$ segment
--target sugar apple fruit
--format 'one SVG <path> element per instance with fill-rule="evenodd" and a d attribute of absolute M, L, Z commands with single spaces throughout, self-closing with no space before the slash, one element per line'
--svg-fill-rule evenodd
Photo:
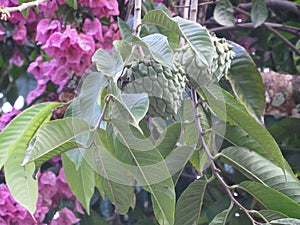
<path fill-rule="evenodd" d="M 226 38 L 219 38 L 213 35 L 212 38 L 213 44 L 215 48 L 215 52 L 213 58 L 213 62 L 210 68 L 203 64 L 200 59 L 196 55 L 192 48 L 188 44 L 179 49 L 175 54 L 174 59 L 178 64 L 182 65 L 182 66 L 186 73 L 189 81 L 188 84 L 192 87 L 196 88 L 199 86 L 203 86 L 213 81 L 219 81 L 223 75 L 227 74 L 231 64 L 231 60 L 235 57 L 235 53 L 232 50 L 233 46 L 226 42 Z"/>
<path fill-rule="evenodd" d="M 182 103 L 183 94 L 185 87 L 186 77 L 183 70 L 179 67 L 171 69 L 167 67 L 152 59 L 144 59 L 135 61 L 134 61 L 125 67 L 124 72 L 121 78 L 123 86 L 123 91 L 126 93 L 147 93 L 149 97 L 149 106 L 148 115 L 155 117 L 161 117 L 165 119 L 170 118 L 175 115 L 176 115 Z"/>

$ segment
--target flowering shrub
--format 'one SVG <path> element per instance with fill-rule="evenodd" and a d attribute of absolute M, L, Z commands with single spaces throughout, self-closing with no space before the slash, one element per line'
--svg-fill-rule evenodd
<path fill-rule="evenodd" d="M 63 88 L 67 81 L 72 75 L 81 76 L 90 65 L 92 56 L 97 48 L 111 49 L 113 41 L 120 38 L 117 24 L 112 17 L 119 14 L 118 4 L 117 0 L 102 1 L 104 0 L 90 1 L 78 0 L 79 8 L 77 11 L 66 4 L 65 0 L 53 0 L 42 3 L 38 7 L 38 12 L 34 9 L 29 9 L 27 18 L 20 12 L 13 12 L 8 22 L 0 21 L 0 44 L 6 45 L 11 44 L 14 53 L 8 56 L 8 63 L 21 67 L 27 65 L 27 72 L 31 74 L 37 82 L 35 89 L 30 91 L 26 99 L 27 104 L 33 104 L 37 98 L 46 93 L 49 82 L 57 87 L 58 92 Z M 59 156 L 49 161 L 59 172 L 56 174 L 50 170 L 38 173 L 38 179 L 39 193 L 36 211 L 33 218 L 26 209 L 15 201 L 11 195 L 5 183 L 0 183 L 0 225 L 9 224 L 19 225 L 17 224 L 30 225 L 35 224 L 66 225 L 78 223 L 80 219 L 76 218 L 74 212 L 84 214 L 84 210 L 71 191 L 64 176 L 64 171 L 61 167 L 61 161 Z M 22 111 L 14 109 L 10 112 L 4 113 L 0 116 L 0 132 L 17 115 Z M 1 2 L 5 7 L 18 6 L 18 0 L 6 0 Z M 66 8 L 70 11 L 68 15 L 63 14 Z M 68 201 L 68 208 L 64 206 L 64 201 Z M 83 13 L 86 9 L 93 14 Z M 104 24 L 100 21 L 106 16 Z"/>

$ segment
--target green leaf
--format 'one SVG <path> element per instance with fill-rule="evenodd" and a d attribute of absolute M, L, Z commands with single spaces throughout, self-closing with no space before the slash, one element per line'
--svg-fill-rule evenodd
<path fill-rule="evenodd" d="M 123 20 L 119 18 L 121 17 L 118 17 L 118 26 L 120 29 L 122 40 L 124 40 L 128 42 L 132 41 L 131 40 L 131 38 L 133 31 L 128 24 L 123 21 Z"/>
<path fill-rule="evenodd" d="M 272 162 L 252 151 L 245 148 L 239 147 L 230 147 L 223 150 L 219 155 L 224 158 L 250 179 L 261 183 L 281 192 L 295 201 L 300 203 L 300 181 L 292 174 L 288 173 L 284 174 L 281 169 Z"/>
<path fill-rule="evenodd" d="M 212 64 L 213 58 L 215 51 L 212 41 L 211 37 L 207 29 L 203 27 L 199 24 L 189 20 L 186 20 L 180 17 L 176 17 L 172 19 L 178 23 L 180 31 L 187 42 L 193 50 L 201 62 L 209 69 Z"/>
<path fill-rule="evenodd" d="M 299 219 L 291 218 L 280 218 L 282 219 L 273 220 L 269 223 L 271 224 L 276 225 L 300 225 L 300 221 Z"/>
<path fill-rule="evenodd" d="M 96 62 L 97 70 L 102 72 L 106 74 L 107 76 L 112 77 L 117 80 L 121 74 L 123 69 L 123 62 L 122 57 L 119 52 L 118 52 L 114 49 L 108 52 L 103 49 L 98 49 L 94 54 L 92 58 L 92 62 Z"/>
<path fill-rule="evenodd" d="M 90 214 L 90 201 L 92 197 L 94 192 L 95 182 L 95 178 L 93 169 L 91 168 L 85 160 L 82 161 L 77 171 L 75 164 L 64 154 L 62 154 L 62 159 L 65 177 L 72 192 L 73 192 L 75 196 L 83 206 L 87 212 L 87 214 Z"/>
<path fill-rule="evenodd" d="M 124 163 L 129 164 L 127 171 L 130 171 L 139 184 L 147 191 L 151 193 L 152 202 L 155 215 L 160 224 L 169 225 L 173 224 L 174 220 L 175 202 L 175 197 L 174 184 L 165 161 L 158 149 L 156 149 L 150 141 L 146 139 L 140 131 L 135 127 L 122 120 L 116 119 L 111 120 L 116 137 L 114 140 L 115 145 L 117 146 L 115 154 L 120 160 L 124 160 L 124 156 L 126 156 Z"/>
<path fill-rule="evenodd" d="M 234 46 L 233 51 L 235 52 L 236 56 L 232 61 L 231 67 L 227 76 L 231 84 L 236 95 L 245 106 L 252 115 L 253 115 L 260 121 L 264 111 L 265 107 L 264 85 L 262 79 L 261 75 L 252 59 L 245 49 L 241 46 L 233 42 L 229 43 Z"/>
<path fill-rule="evenodd" d="M 288 216 L 292 218 L 300 219 L 300 205 L 285 195 L 269 187 L 259 183 L 250 181 L 245 181 L 240 184 L 236 186 L 242 189 L 250 194 L 262 204 L 265 208 L 283 213 Z"/>
<path fill-rule="evenodd" d="M 232 206 L 231 204 L 231 207 L 216 215 L 213 220 L 208 224 L 210 225 L 225 225 L 229 214 L 231 210 Z"/>
<path fill-rule="evenodd" d="M 115 48 L 117 52 L 119 52 L 121 56 L 123 61 L 125 62 L 125 60 L 126 60 L 129 55 L 130 57 L 131 51 L 132 53 L 132 48 L 131 46 L 127 41 L 123 40 L 116 40 L 114 41 L 113 42 L 114 48 Z"/>
<path fill-rule="evenodd" d="M 91 125 L 96 126 L 97 122 L 100 115 L 100 107 L 97 101 L 103 89 L 107 84 L 107 79 L 102 72 L 93 72 L 87 75 L 83 80 L 82 87 L 81 85 L 80 93 L 72 102 L 68 108 L 69 114 L 71 117 L 75 117 L 80 118 L 86 121 Z"/>
<path fill-rule="evenodd" d="M 223 90 L 219 87 L 215 85 L 203 87 L 203 91 L 208 102 L 209 106 L 217 116 L 226 121 L 228 121 L 232 124 L 237 125 L 241 128 L 248 134 L 251 139 L 255 140 L 260 147 L 258 153 L 268 159 L 269 159 L 278 165 L 283 169 L 285 168 L 285 160 L 275 140 L 266 129 L 253 118 L 249 115 L 242 105 L 234 99 L 234 97 L 227 92 Z"/>
<path fill-rule="evenodd" d="M 296 66 L 296 70 L 297 70 L 299 74 L 300 72 L 300 57 L 297 53 L 293 52 L 294 65 Z M 299 51 L 300 49 L 300 40 L 298 40 L 296 44 L 296 47 Z"/>
<path fill-rule="evenodd" d="M 23 164 L 27 164 L 33 161 L 37 161 L 37 166 L 41 166 L 41 163 L 59 154 L 63 151 L 68 150 L 67 148 L 71 146 L 76 146 L 76 143 L 70 142 L 74 139 L 79 137 L 84 134 L 88 134 L 90 130 L 89 124 L 85 121 L 81 119 L 77 118 L 65 118 L 51 121 L 43 125 L 38 131 L 36 136 L 36 140 L 33 147 L 28 149 Z M 78 143 L 78 147 L 80 146 Z"/>
<path fill-rule="evenodd" d="M 34 169 L 34 165 L 30 164 L 23 167 L 21 166 L 24 156 L 26 148 L 39 126 L 50 119 L 52 108 L 59 106 L 62 103 L 43 103 L 36 105 L 29 108 L 24 111 L 13 120 L 0 134 L 0 147 L 3 157 L 5 157 L 4 164 L 4 168 L 6 183 L 14 199 L 26 208 L 32 214 L 35 212 L 38 195 L 38 190 L 37 181 L 31 176 Z"/>
<path fill-rule="evenodd" d="M 181 132 L 181 123 L 173 123 L 165 129 L 158 139 L 155 144 L 156 148 L 160 151 L 161 155 L 165 158 L 170 154 L 175 147 L 179 139 Z"/>
<path fill-rule="evenodd" d="M 217 3 L 215 8 L 214 11 L 213 16 L 217 23 L 224 26 L 234 26 L 234 12 L 233 7 L 230 1 L 231 0 L 224 0 Z"/>
<path fill-rule="evenodd" d="M 152 54 L 156 60 L 164 65 L 166 65 L 171 68 L 172 68 L 173 63 L 173 53 L 168 41 L 167 37 L 163 35 L 159 34 L 152 34 L 144 37 L 142 39 L 147 45 Z"/>
<path fill-rule="evenodd" d="M 35 105 L 25 110 L 11 121 L 0 134 L 0 169 L 7 160 L 9 152 L 14 152 L 16 148 L 20 151 L 24 151 L 23 154 L 24 154 L 26 148 L 39 126 L 49 119 L 49 117 L 53 108 L 58 107 L 62 103 L 49 102 L 43 103 Z"/>
<path fill-rule="evenodd" d="M 79 9 L 78 8 L 78 4 L 77 0 L 66 0 L 67 5 L 68 5 L 74 9 L 75 10 Z"/>
<path fill-rule="evenodd" d="M 260 210 L 259 213 L 268 221 L 274 220 L 282 218 L 286 218 L 287 216 L 284 214 L 277 211 L 269 210 Z"/>
<path fill-rule="evenodd" d="M 254 28 L 258 27 L 259 26 L 263 23 L 264 23 L 268 16 L 268 11 L 265 0 L 252 0 L 251 17 L 251 19 L 253 23 Z"/>
<path fill-rule="evenodd" d="M 175 218 L 175 225 L 185 225 L 198 224 L 198 220 L 199 220 L 203 204 L 205 191 L 207 186 L 207 182 L 200 180 L 196 180 L 187 187 L 184 192 L 180 196 L 176 205 Z"/>
<path fill-rule="evenodd" d="M 181 32 L 179 28 L 177 23 L 167 14 L 164 11 L 160 10 L 151 10 L 143 17 L 142 22 L 144 24 L 148 24 L 148 23 L 157 25 L 165 28 L 166 29 L 170 30 L 178 34 L 181 34 Z"/>

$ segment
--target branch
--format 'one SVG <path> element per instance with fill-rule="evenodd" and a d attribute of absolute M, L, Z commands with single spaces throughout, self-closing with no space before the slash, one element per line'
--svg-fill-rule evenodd
<path fill-rule="evenodd" d="M 141 20 L 141 16 L 142 2 L 141 0 L 135 0 L 134 13 L 134 26 L 133 24 L 134 31 L 136 36 L 139 36 Z"/>
<path fill-rule="evenodd" d="M 261 223 L 255 220 L 251 215 L 251 211 L 247 209 L 238 201 L 235 198 L 231 192 L 230 188 L 225 182 L 219 173 L 220 171 L 217 167 L 214 161 L 214 158 L 211 153 L 208 146 L 207 145 L 204 138 L 204 134 L 203 130 L 201 126 L 200 119 L 198 115 L 199 114 L 197 105 L 198 103 L 197 94 L 196 90 L 192 88 L 191 92 L 194 108 L 194 117 L 201 145 L 208 158 L 208 162 L 212 170 L 214 177 L 218 180 L 225 190 L 225 191 L 231 202 L 239 207 L 247 216 L 251 221 L 253 225 L 254 224 L 262 225 L 265 223 Z"/>
<path fill-rule="evenodd" d="M 190 20 L 195 22 L 197 21 L 198 7 L 198 0 L 191 0 L 190 15 Z"/>
<path fill-rule="evenodd" d="M 265 22 L 265 24 L 277 30 L 283 31 L 297 36 L 300 37 L 300 28 L 289 26 L 284 25 L 275 23 Z M 253 23 L 244 23 L 240 24 L 237 24 L 234 26 L 221 27 L 217 27 L 209 29 L 210 31 L 215 32 L 227 31 L 234 30 L 238 30 L 241 28 L 247 29 L 252 28 L 254 28 Z M 210 22 L 209 24 L 211 24 Z"/>
<path fill-rule="evenodd" d="M 11 13 L 12 12 L 20 12 L 24 10 L 29 8 L 38 6 L 39 5 L 44 2 L 48 1 L 50 0 L 38 0 L 34 1 L 25 3 L 23 3 L 21 5 L 13 7 L 5 7 L 5 9 L 6 11 Z"/>
<path fill-rule="evenodd" d="M 277 9 L 279 8 L 283 10 L 286 10 L 295 14 L 299 16 L 300 14 L 300 5 L 296 3 L 284 0 L 266 0 L 266 5 L 271 8 Z M 250 11 L 252 6 L 252 3 L 243 3 L 238 6 L 238 7 L 244 10 Z"/>
<path fill-rule="evenodd" d="M 262 26 L 264 27 L 275 34 L 276 37 L 277 35 L 277 39 L 278 38 L 283 42 L 290 47 L 292 51 L 293 51 L 297 54 L 300 55 L 300 49 L 299 51 L 295 45 L 294 45 L 287 39 L 283 36 L 277 31 L 273 28 L 268 25 L 267 23 L 263 23 Z M 247 16 L 250 17 L 250 14 L 247 12 L 237 7 L 233 7 L 235 11 L 242 13 Z"/>

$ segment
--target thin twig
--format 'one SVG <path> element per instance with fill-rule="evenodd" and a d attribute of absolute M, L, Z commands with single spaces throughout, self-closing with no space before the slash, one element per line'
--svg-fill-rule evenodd
<path fill-rule="evenodd" d="M 190 20 L 195 22 L 197 21 L 198 9 L 198 0 L 191 0 L 190 15 Z"/>
<path fill-rule="evenodd" d="M 44 2 L 48 1 L 50 0 L 37 0 L 35 1 L 23 3 L 21 5 L 13 7 L 5 7 L 5 10 L 11 13 L 12 12 L 20 12 L 26 9 L 37 6 Z"/>
<path fill-rule="evenodd" d="M 296 54 L 300 55 L 300 49 L 299 51 L 295 45 L 294 45 L 287 39 L 283 36 L 277 31 L 273 28 L 268 25 L 269 24 L 263 23 L 262 26 L 264 27 L 275 34 L 276 37 L 277 35 L 277 39 L 278 38 L 287 45 L 289 46 L 291 50 L 295 52 Z M 233 7 L 235 11 L 242 13 L 247 16 L 250 17 L 250 14 L 247 12 L 237 7 Z"/>
<path fill-rule="evenodd" d="M 191 93 L 192 98 L 194 107 L 194 117 L 199 137 L 202 147 L 208 158 L 208 161 L 213 173 L 214 177 L 218 180 L 225 190 L 225 191 L 231 202 L 238 206 L 247 216 L 251 221 L 254 224 L 262 225 L 264 224 L 257 221 L 251 216 L 250 211 L 243 206 L 240 202 L 236 200 L 232 193 L 230 188 L 225 182 L 219 173 L 220 171 L 217 167 L 214 161 L 214 158 L 211 153 L 205 141 L 204 136 L 203 130 L 201 126 L 200 119 L 197 115 L 199 114 L 197 104 L 198 100 L 197 98 L 197 94 L 196 90 L 192 88 Z"/>
<path fill-rule="evenodd" d="M 139 36 L 140 31 L 141 17 L 142 5 L 142 1 L 140 0 L 135 0 L 134 13 L 134 22 L 133 26 L 134 30 L 136 36 Z"/>
<path fill-rule="evenodd" d="M 299 37 L 300 37 L 300 28 L 289 26 L 284 25 L 275 23 L 265 22 L 265 24 L 277 30 L 278 30 L 295 35 Z M 253 28 L 255 28 L 254 27 L 253 23 L 243 23 L 239 24 L 234 25 L 236 26 L 217 27 L 209 29 L 210 31 L 215 32 L 227 31 L 234 30 L 238 30 L 242 28 L 246 29 Z M 208 25 L 210 25 L 213 23 L 208 23 L 210 22 L 204 24 Z"/>

